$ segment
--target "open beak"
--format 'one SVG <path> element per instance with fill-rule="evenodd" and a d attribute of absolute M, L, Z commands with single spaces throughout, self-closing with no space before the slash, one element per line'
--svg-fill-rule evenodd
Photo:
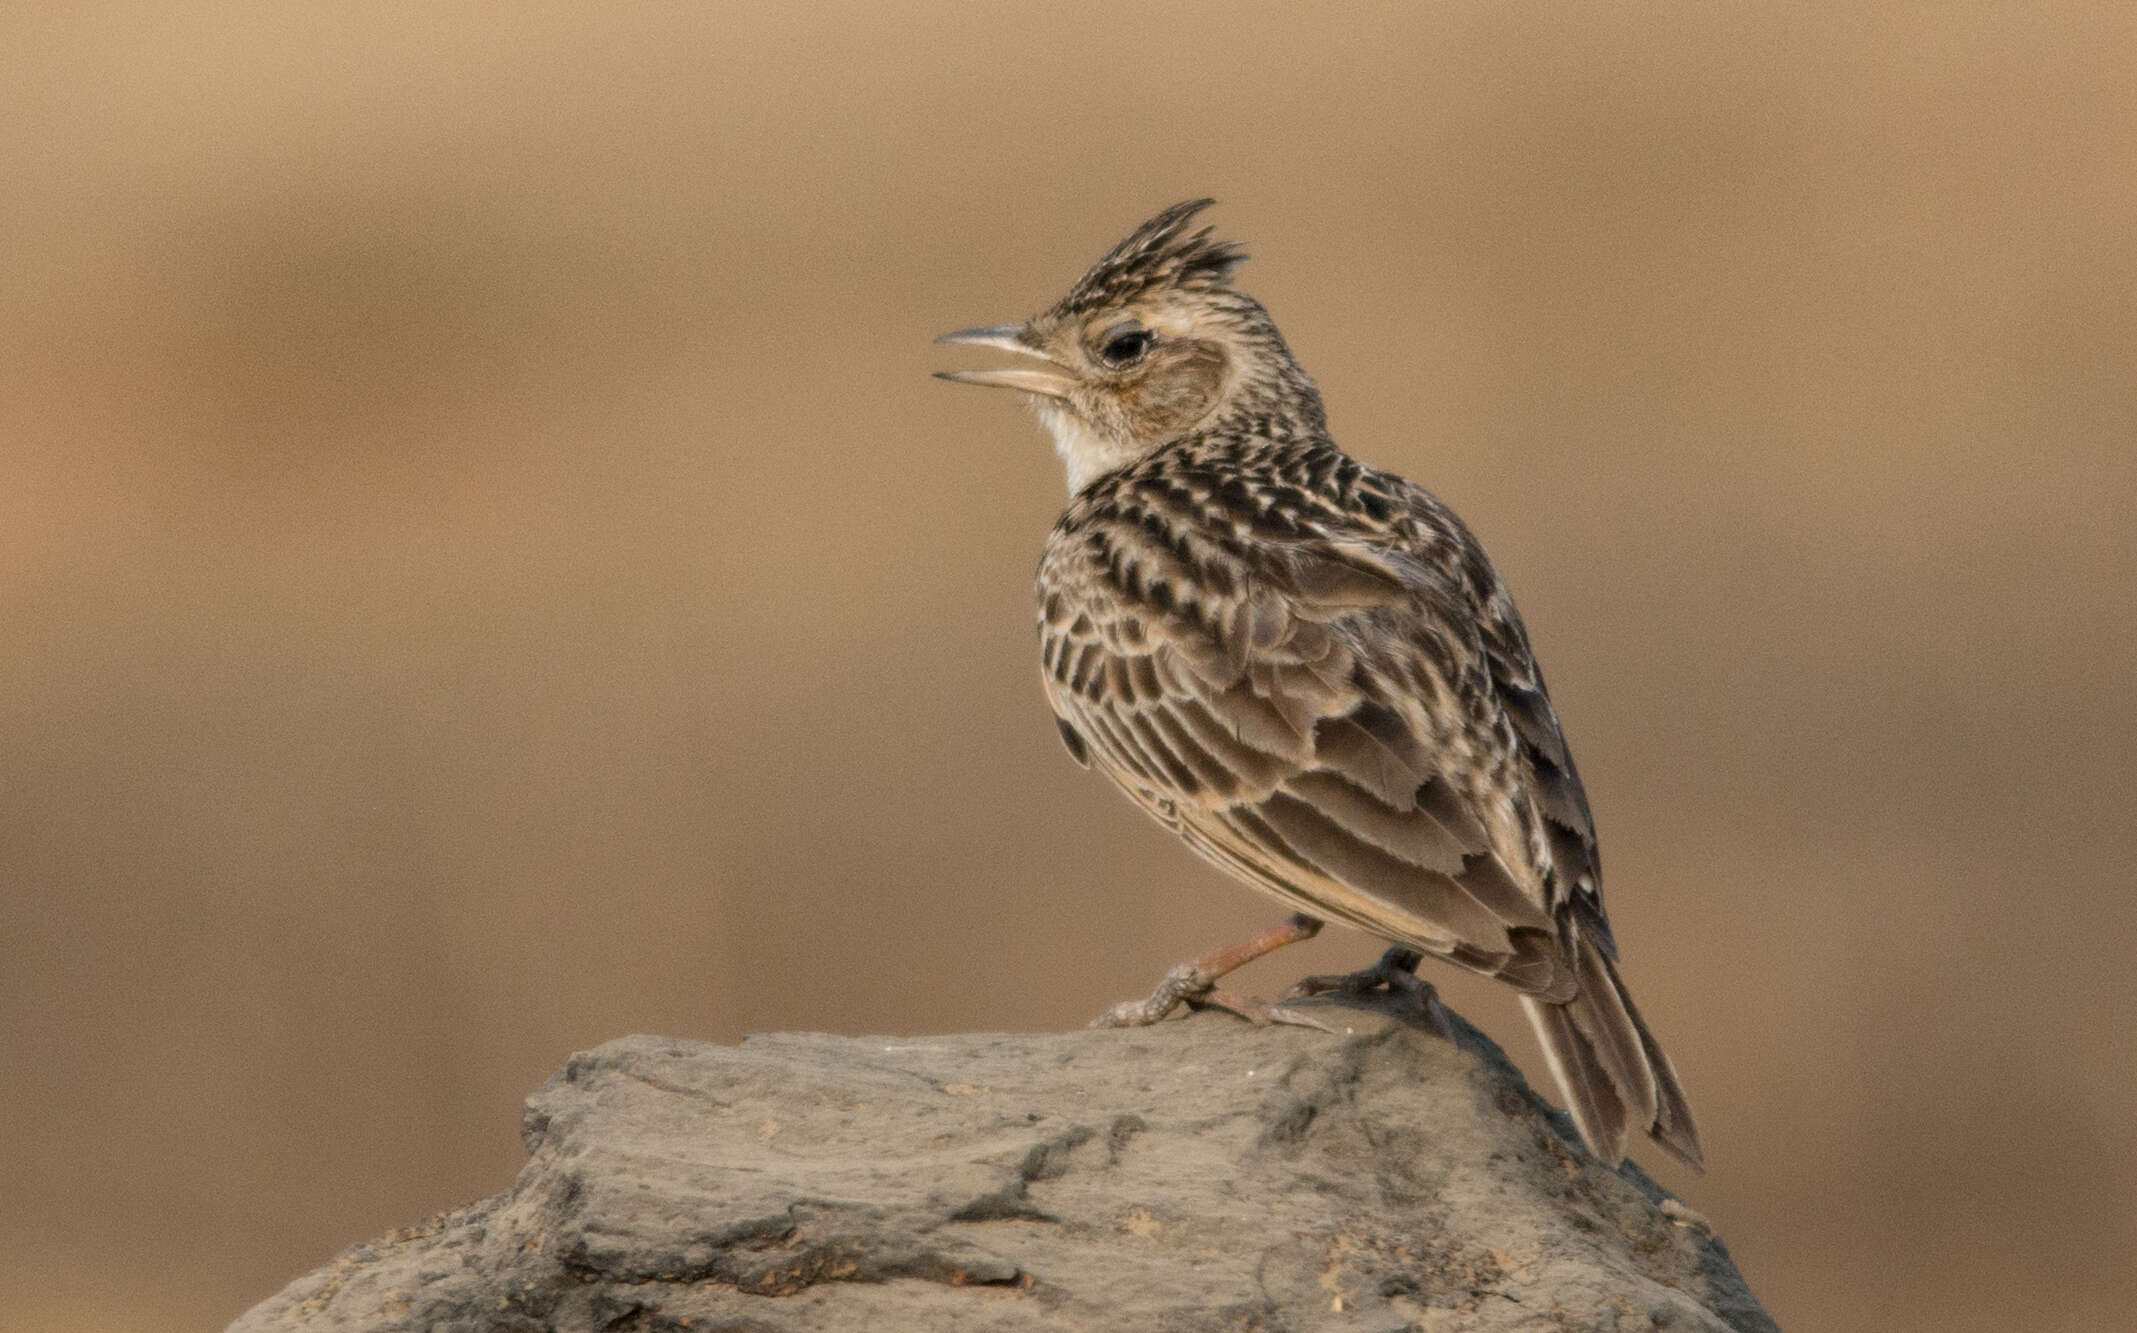
<path fill-rule="evenodd" d="M 989 370 L 939 371 L 935 377 L 954 382 L 992 387 L 1005 387 L 1043 396 L 1066 399 L 1074 386 L 1074 380 L 1066 374 L 1035 368 L 1020 367 Z M 1045 361 L 1063 370 L 1060 363 L 1023 339 L 1024 325 L 997 325 L 960 330 L 944 334 L 934 339 L 935 343 L 990 347 Z"/>

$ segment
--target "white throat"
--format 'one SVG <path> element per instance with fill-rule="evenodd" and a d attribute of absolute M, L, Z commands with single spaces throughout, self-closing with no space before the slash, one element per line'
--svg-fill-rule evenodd
<path fill-rule="evenodd" d="M 1091 429 L 1081 416 L 1054 399 L 1034 396 L 1031 401 L 1041 422 L 1051 435 L 1055 449 L 1066 469 L 1069 493 L 1073 496 L 1095 479 L 1133 460 L 1136 455 L 1132 449 Z"/>

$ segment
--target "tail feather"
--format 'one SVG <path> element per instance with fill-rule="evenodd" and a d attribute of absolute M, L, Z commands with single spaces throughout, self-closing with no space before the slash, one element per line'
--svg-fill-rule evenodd
<path fill-rule="evenodd" d="M 1575 949 L 1575 972 L 1580 988 L 1573 1001 L 1565 1005 L 1565 1013 L 1589 1047 L 1617 1093 L 1629 1123 L 1642 1126 L 1654 1123 L 1658 1099 L 1657 1079 L 1647 1053 L 1648 1045 L 1611 968 L 1596 943 L 1583 936 Z"/>
<path fill-rule="evenodd" d="M 1599 1159 L 1614 1165 L 1625 1157 L 1628 1119 L 1612 1082 L 1566 1012 L 1568 1007 L 1524 995 L 1522 999 L 1540 1041 L 1554 1077 L 1582 1139 Z"/>
<path fill-rule="evenodd" d="M 1611 961 L 1587 938 L 1575 944 L 1580 991 L 1564 1005 L 1525 995 L 1523 1001 L 1580 1134 L 1596 1156 L 1613 1165 L 1624 1158 L 1630 1133 L 1636 1129 L 1696 1171 L 1704 1169 L 1696 1128 L 1674 1068 L 1644 1022 Z"/>

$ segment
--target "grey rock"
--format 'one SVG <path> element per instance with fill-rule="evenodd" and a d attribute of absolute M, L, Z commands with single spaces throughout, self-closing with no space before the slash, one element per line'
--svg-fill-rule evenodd
<path fill-rule="evenodd" d="M 1543 1329 L 1771 1330 L 1717 1237 L 1635 1167 L 1602 1168 L 1489 1041 L 1459 1021 L 1456 1044 L 1367 1008 L 1331 1002 L 1316 1011 L 1335 1031 L 1256 1027 L 1210 1015 L 1139 1030 L 879 1039 L 783 1033 L 725 1046 L 638 1035 L 577 1055 L 526 1103 L 523 1131 L 530 1159 L 509 1191 L 349 1250 L 240 1317 L 235 1333 L 287 1330 L 644 1330 L 745 1333 L 797 1330 L 1159 1330 L 1163 1333 Z"/>

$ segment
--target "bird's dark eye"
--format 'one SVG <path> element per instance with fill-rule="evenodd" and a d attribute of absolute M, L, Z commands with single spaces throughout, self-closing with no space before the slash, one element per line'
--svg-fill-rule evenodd
<path fill-rule="evenodd" d="M 1115 367 L 1125 366 L 1137 360 L 1145 354 L 1154 340 L 1154 334 L 1136 324 L 1125 324 L 1108 331 L 1100 347 L 1099 355 L 1106 362 Z"/>

